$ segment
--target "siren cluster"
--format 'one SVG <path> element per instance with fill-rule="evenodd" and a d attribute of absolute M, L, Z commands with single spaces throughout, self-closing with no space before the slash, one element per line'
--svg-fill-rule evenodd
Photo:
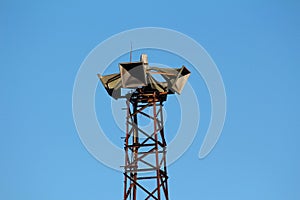
<path fill-rule="evenodd" d="M 149 66 L 148 59 L 146 54 L 142 54 L 139 62 L 131 62 L 119 63 L 119 73 L 112 74 L 103 76 L 98 73 L 98 76 L 106 90 L 108 94 L 114 98 L 114 99 L 125 98 L 126 96 L 121 95 L 121 89 L 139 89 L 140 92 L 147 94 L 151 94 L 154 92 L 160 93 L 160 95 L 174 94 L 175 93 L 180 94 L 182 91 L 190 75 L 190 71 L 184 66 L 180 68 L 161 68 L 153 66 Z M 156 79 L 153 75 L 160 75 L 164 81 L 160 81 Z"/>

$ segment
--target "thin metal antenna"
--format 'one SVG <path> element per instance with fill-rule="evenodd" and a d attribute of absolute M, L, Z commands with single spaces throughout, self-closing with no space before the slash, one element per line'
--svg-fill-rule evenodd
<path fill-rule="evenodd" d="M 132 41 L 130 41 L 131 45 L 130 56 L 130 64 L 132 61 Z"/>

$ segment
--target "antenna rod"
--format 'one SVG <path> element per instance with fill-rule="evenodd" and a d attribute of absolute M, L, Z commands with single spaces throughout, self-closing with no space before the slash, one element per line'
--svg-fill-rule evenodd
<path fill-rule="evenodd" d="M 130 41 L 131 45 L 130 56 L 130 64 L 132 61 L 132 41 Z"/>

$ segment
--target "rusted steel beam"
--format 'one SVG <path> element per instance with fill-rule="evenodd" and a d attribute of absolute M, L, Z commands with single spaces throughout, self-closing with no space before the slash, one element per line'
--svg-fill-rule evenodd
<path fill-rule="evenodd" d="M 124 145 L 125 153 L 125 165 L 123 166 L 124 170 L 124 200 L 140 200 L 140 198 L 137 191 L 140 190 L 146 193 L 146 199 L 168 200 L 168 187 L 167 182 L 168 178 L 166 170 L 166 142 L 164 136 L 163 111 L 162 113 L 163 106 L 160 95 L 159 93 L 154 93 L 150 95 L 139 94 L 134 97 L 127 100 L 126 136 Z M 153 132 L 149 133 L 138 126 L 138 116 L 142 116 L 151 119 L 153 128 Z M 155 181 L 155 187 L 151 187 L 147 184 L 144 186 L 143 180 Z M 151 114 L 146 113 L 146 109 L 152 110 Z M 143 102 L 143 98 L 148 98 L 147 102 Z M 141 135 L 146 138 L 141 139 Z M 147 172 L 146 175 L 142 173 Z"/>

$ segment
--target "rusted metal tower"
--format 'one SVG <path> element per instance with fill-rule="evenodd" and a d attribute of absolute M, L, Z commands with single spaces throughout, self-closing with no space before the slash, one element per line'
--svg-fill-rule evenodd
<path fill-rule="evenodd" d="M 124 174 L 124 200 L 137 200 L 144 199 L 169 200 L 168 187 L 168 181 L 166 157 L 166 150 L 167 144 L 165 138 L 163 111 L 163 107 L 168 95 L 176 93 L 180 94 L 190 74 L 186 67 L 176 68 L 164 68 L 152 67 L 148 65 L 147 55 L 142 54 L 139 62 L 119 63 L 120 73 L 103 76 L 97 74 L 109 95 L 116 99 L 122 98 L 126 98 L 126 108 L 127 112 L 126 121 L 126 133 L 124 143 L 125 155 Z M 139 122 L 143 117 L 151 121 L 151 128 L 146 130 L 139 126 Z M 153 77 L 154 74 L 160 75 L 164 81 L 162 82 Z M 123 88 L 132 90 L 124 95 L 120 94 Z"/>

